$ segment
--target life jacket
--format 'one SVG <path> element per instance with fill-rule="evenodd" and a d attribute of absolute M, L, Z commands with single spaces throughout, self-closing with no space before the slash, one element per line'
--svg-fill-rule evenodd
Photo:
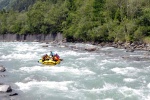
<path fill-rule="evenodd" d="M 43 60 L 49 60 L 50 58 L 47 54 L 43 56 L 42 59 Z"/>
<path fill-rule="evenodd" d="M 59 60 L 60 58 L 58 54 L 55 55 Z"/>
<path fill-rule="evenodd" d="M 57 54 L 53 56 L 53 60 L 56 61 L 60 60 L 59 59 L 59 56 Z"/>
<path fill-rule="evenodd" d="M 47 55 L 45 58 L 47 60 L 51 59 L 49 58 L 51 57 Z"/>

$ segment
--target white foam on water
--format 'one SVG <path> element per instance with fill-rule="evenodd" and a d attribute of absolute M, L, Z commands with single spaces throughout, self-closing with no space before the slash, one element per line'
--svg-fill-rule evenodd
<path fill-rule="evenodd" d="M 73 83 L 73 81 L 65 81 L 61 82 L 49 81 L 31 81 L 29 82 L 24 83 L 22 82 L 18 82 L 14 83 L 19 87 L 20 90 L 27 90 L 25 91 L 33 90 L 31 89 L 35 87 L 38 88 L 45 88 L 54 89 L 66 91 L 68 90 L 68 86 L 67 88 L 68 85 Z"/>
<path fill-rule="evenodd" d="M 107 64 L 105 63 L 113 63 L 113 61 L 105 59 L 100 62 Z"/>
<path fill-rule="evenodd" d="M 69 50 L 64 52 L 60 55 L 64 56 L 68 55 L 73 56 L 79 56 L 81 54 L 74 51 Z"/>
<path fill-rule="evenodd" d="M 101 93 L 103 91 L 107 91 L 115 89 L 119 88 L 118 87 L 118 86 L 113 84 L 107 83 L 105 83 L 102 88 L 95 88 L 88 90 L 84 90 L 87 91 L 92 92 Z"/>
<path fill-rule="evenodd" d="M 104 91 L 109 90 L 115 89 L 119 86 L 113 84 L 107 83 L 106 83 L 102 86 L 104 87 L 100 90 L 106 90 Z"/>
<path fill-rule="evenodd" d="M 112 63 L 113 64 L 117 64 L 118 62 L 118 64 L 123 62 L 119 60 L 121 59 L 119 58 L 113 58 L 109 59 L 111 58 L 107 59 L 109 58 L 101 60 L 101 63 L 108 64 L 108 63 L 111 64 Z M 104 56 L 104 58 L 105 58 L 105 57 Z"/>
<path fill-rule="evenodd" d="M 2 55 L 1 58 L 4 59 L 13 59 L 26 60 L 31 60 L 35 58 L 37 58 L 37 52 L 31 53 L 32 52 L 29 52 L 25 53 L 14 53 L 6 55 Z"/>
<path fill-rule="evenodd" d="M 147 96 L 142 97 L 145 98 L 142 100 L 150 100 L 150 94 Z"/>
<path fill-rule="evenodd" d="M 113 47 L 103 47 L 105 48 L 101 48 L 101 50 L 110 50 L 115 48 Z"/>
<path fill-rule="evenodd" d="M 110 70 L 118 74 L 125 75 L 136 75 L 139 71 L 140 73 L 140 70 L 136 68 L 132 67 L 128 67 L 122 68 L 117 67 L 113 68 Z"/>
<path fill-rule="evenodd" d="M 137 80 L 135 79 L 130 78 L 126 78 L 122 80 L 125 82 L 135 82 Z"/>
<path fill-rule="evenodd" d="M 99 63 L 96 65 L 103 67 L 101 68 L 105 69 L 107 68 L 103 66 L 103 65 L 107 64 L 103 62 Z"/>
<path fill-rule="evenodd" d="M 68 67 L 68 69 L 65 65 L 64 67 L 62 66 L 60 67 L 56 68 L 58 69 L 53 68 L 52 71 L 53 72 L 65 72 L 76 75 L 91 75 L 95 74 L 95 73 L 86 68 L 78 68 Z"/>
<path fill-rule="evenodd" d="M 32 78 L 32 76 L 28 77 L 27 77 L 22 81 L 25 83 L 33 81 L 37 82 L 36 81 L 36 79 Z"/>
<path fill-rule="evenodd" d="M 150 83 L 146 86 L 149 88 L 150 88 Z"/>
<path fill-rule="evenodd" d="M 31 67 L 22 67 L 19 69 L 20 71 L 30 73 L 40 71 L 48 71 L 48 67 L 35 66 Z"/>
<path fill-rule="evenodd" d="M 88 69 L 82 68 L 81 69 L 69 67 L 63 66 L 59 67 L 53 66 L 55 67 L 44 67 L 38 66 L 34 66 L 32 67 L 22 67 L 18 70 L 25 72 L 30 73 L 39 71 L 45 73 L 65 73 L 63 72 L 72 74 L 77 75 L 91 75 L 96 74 Z"/>
<path fill-rule="evenodd" d="M 74 46 L 72 47 L 79 47 L 77 48 L 81 47 L 79 48 L 91 47 L 98 47 L 98 46 L 90 44 L 86 43 L 88 44 L 78 43 L 74 43 L 76 44 L 70 44 L 70 47 Z"/>
<path fill-rule="evenodd" d="M 27 44 L 20 44 L 20 42 L 18 46 L 17 44 L 15 48 L 14 47 L 15 51 L 16 51 L 20 52 L 25 51 L 33 50 L 34 46 L 31 46 Z"/>
<path fill-rule="evenodd" d="M 139 90 L 127 87 L 128 86 L 125 86 L 121 87 L 117 90 L 126 97 L 138 96 L 142 96 L 142 90 Z"/>
<path fill-rule="evenodd" d="M 44 52 L 48 51 L 44 48 L 40 48 L 40 45 L 33 43 L 35 44 L 30 45 L 32 44 L 24 44 L 16 45 L 15 49 L 14 47 L 15 51 L 20 52 L 32 52 L 30 51 L 35 52 Z"/>
<path fill-rule="evenodd" d="M 84 57 L 84 55 L 89 55 L 90 57 L 90 53 L 87 52 L 81 53 L 75 51 L 69 50 L 65 51 L 64 51 L 59 54 L 64 57 L 67 56 L 76 56 L 74 57 L 79 56 L 83 57 L 82 56 Z"/>
<path fill-rule="evenodd" d="M 86 61 L 84 60 L 88 61 L 93 60 L 93 62 L 95 58 L 96 57 L 92 56 L 85 57 L 84 56 L 77 59 L 77 60 L 81 61 L 80 60 Z"/>
<path fill-rule="evenodd" d="M 112 98 L 105 98 L 107 99 L 102 99 L 105 100 L 115 100 Z"/>

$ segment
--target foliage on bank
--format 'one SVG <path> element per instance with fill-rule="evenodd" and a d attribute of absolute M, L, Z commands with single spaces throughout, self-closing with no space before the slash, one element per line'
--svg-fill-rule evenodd
<path fill-rule="evenodd" d="M 31 5 L 26 3 L 27 0 L 23 0 L 19 5 L 13 6 L 8 10 L 0 10 L 0 34 L 10 33 L 17 34 L 35 34 L 44 33 L 42 34 L 56 33 L 60 32 L 64 34 L 68 41 L 78 40 L 79 41 L 84 41 L 105 42 L 120 41 L 124 42 L 141 41 L 150 42 L 150 0 L 31 0 Z M 27 9 L 24 9 L 23 4 L 26 4 Z"/>

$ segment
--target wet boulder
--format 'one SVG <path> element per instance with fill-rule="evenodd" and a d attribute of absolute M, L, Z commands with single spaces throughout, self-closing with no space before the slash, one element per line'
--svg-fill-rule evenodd
<path fill-rule="evenodd" d="M 6 71 L 5 66 L 4 68 L 1 64 L 0 67 L 0 72 L 2 72 Z"/>
<path fill-rule="evenodd" d="M 149 61 L 150 59 L 150 57 L 136 57 L 126 56 L 121 58 L 132 61 Z"/>
<path fill-rule="evenodd" d="M 7 85 L 0 85 L 0 92 L 6 93 L 7 92 L 11 92 L 12 91 L 11 86 Z"/>
<path fill-rule="evenodd" d="M 48 45 L 44 45 L 41 47 L 48 47 Z"/>
<path fill-rule="evenodd" d="M 134 52 L 136 50 L 129 48 L 125 51 L 128 52 Z"/>
<path fill-rule="evenodd" d="M 15 96 L 19 94 L 17 93 L 13 93 L 9 94 L 9 96 Z"/>
<path fill-rule="evenodd" d="M 93 51 L 97 50 L 97 47 L 93 45 L 86 45 L 85 48 L 86 51 Z"/>
<path fill-rule="evenodd" d="M 95 48 L 85 48 L 86 51 L 95 51 L 97 49 Z"/>

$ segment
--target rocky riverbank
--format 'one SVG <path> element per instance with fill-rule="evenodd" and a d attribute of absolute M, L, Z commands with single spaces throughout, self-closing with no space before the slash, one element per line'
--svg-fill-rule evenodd
<path fill-rule="evenodd" d="M 63 39 L 63 37 L 61 33 L 51 34 L 12 34 L 9 33 L 5 34 L 0 34 L 0 42 L 12 42 L 16 41 L 27 42 L 43 42 L 58 41 L 62 41 Z"/>
<path fill-rule="evenodd" d="M 0 41 L 3 42 L 12 42 L 16 41 L 31 42 L 52 42 L 56 44 L 54 45 L 59 44 L 61 44 L 65 42 L 66 44 L 66 40 L 61 33 L 56 33 L 58 34 L 21 34 L 23 35 L 17 34 L 0 34 Z M 98 49 L 94 47 L 96 44 L 96 46 L 105 47 L 112 47 L 122 49 L 126 49 L 127 52 L 134 52 L 136 50 L 141 50 L 150 51 L 150 44 L 148 44 L 141 42 L 137 41 L 135 42 L 131 42 L 133 43 L 127 42 L 110 42 L 94 43 L 90 42 L 87 44 L 90 44 L 95 45 L 93 46 L 92 46 L 85 48 L 81 48 L 86 50 L 89 51 L 94 51 Z M 82 49 L 75 46 L 70 47 L 74 49 L 75 50 L 80 49 Z"/>
<path fill-rule="evenodd" d="M 0 100 L 18 100 L 16 99 L 18 98 L 14 97 L 18 95 L 18 93 L 17 93 L 13 90 L 11 86 L 6 83 L 4 83 L 1 81 L 0 84 Z M 7 78 L 5 74 L 6 70 L 6 68 L 4 66 L 0 65 L 0 78 L 2 81 L 3 78 Z"/>
<path fill-rule="evenodd" d="M 112 47 L 120 49 L 124 49 L 128 52 L 134 52 L 136 50 L 140 50 L 149 51 L 150 49 L 150 44 L 148 44 L 141 42 L 131 42 L 133 43 L 127 42 L 114 42 L 112 43 L 100 43 L 99 45 L 103 46 L 101 47 L 105 46 Z"/>
<path fill-rule="evenodd" d="M 116 42 L 118 43 L 112 42 L 114 43 L 69 43 L 65 42 L 67 43 L 61 42 L 51 42 L 50 44 L 54 46 L 66 47 L 71 49 L 75 51 L 79 51 L 79 50 L 83 51 L 94 52 L 101 52 L 101 49 L 105 47 L 111 47 L 119 49 L 123 49 L 127 52 L 132 52 L 130 53 L 137 51 L 145 51 L 145 52 L 141 57 L 137 56 L 139 57 L 134 56 L 136 57 L 130 56 L 122 56 L 122 58 L 126 60 L 141 61 L 146 61 L 150 60 L 150 56 L 149 58 L 150 52 L 149 53 L 150 49 L 150 44 L 142 43 L 138 42 L 130 43 Z M 48 44 L 44 45 L 42 46 L 44 47 L 48 47 Z"/>
<path fill-rule="evenodd" d="M 131 43 L 127 42 L 111 42 L 113 43 L 109 42 L 105 43 L 106 42 L 98 43 L 94 43 L 90 42 L 82 43 L 82 45 L 85 45 L 83 46 L 82 47 L 80 43 L 75 43 L 72 45 L 68 45 L 68 43 L 66 42 L 60 42 L 54 41 L 50 43 L 53 45 L 60 45 L 71 48 L 73 50 L 80 50 L 91 51 L 95 51 L 101 49 L 99 48 L 108 47 L 112 47 L 120 49 L 125 49 L 127 53 L 128 52 L 133 52 L 137 50 L 148 51 L 150 51 L 150 44 L 148 44 L 140 42 L 135 42 Z M 45 44 L 44 46 L 46 46 Z"/>

